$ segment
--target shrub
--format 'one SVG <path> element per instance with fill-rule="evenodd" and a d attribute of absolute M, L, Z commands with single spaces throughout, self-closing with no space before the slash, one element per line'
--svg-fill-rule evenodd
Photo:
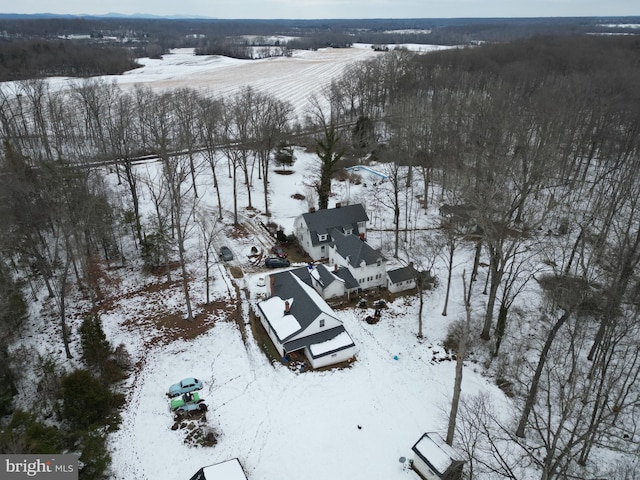
<path fill-rule="evenodd" d="M 94 368 L 101 372 L 105 371 L 105 366 L 111 354 L 112 349 L 103 330 L 101 321 L 98 315 L 86 316 L 79 330 L 83 355 L 84 360 L 89 367 Z"/>
<path fill-rule="evenodd" d="M 0 452 L 7 453 L 34 454 L 53 454 L 58 453 L 64 449 L 64 433 L 56 428 L 39 422 L 33 414 L 20 410 L 15 410 L 5 429 L 0 427 Z"/>
<path fill-rule="evenodd" d="M 63 418 L 70 422 L 74 427 L 85 429 L 94 426 L 105 426 L 119 423 L 119 418 L 116 409 L 124 403 L 124 396 L 120 394 L 115 394 L 101 381 L 86 370 L 76 370 L 63 378 L 62 384 L 63 388 Z"/>
<path fill-rule="evenodd" d="M 91 431 L 84 434 L 81 440 L 81 454 L 79 460 L 79 479 L 84 480 L 101 480 L 109 477 L 105 474 L 110 463 L 111 459 L 106 447 L 104 435 L 97 431 Z"/>

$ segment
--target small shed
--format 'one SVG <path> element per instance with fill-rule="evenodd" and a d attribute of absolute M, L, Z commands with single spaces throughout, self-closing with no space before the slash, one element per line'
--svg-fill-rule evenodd
<path fill-rule="evenodd" d="M 242 466 L 237 457 L 229 460 L 200 468 L 189 480 L 248 480 Z"/>
<path fill-rule="evenodd" d="M 387 271 L 387 287 L 390 293 L 397 293 L 415 288 L 417 284 L 419 273 L 412 265 L 407 265 L 409 266 L 402 267 Z"/>
<path fill-rule="evenodd" d="M 420 438 L 412 448 L 414 453 L 413 468 L 424 480 L 461 480 L 463 471 L 464 462 L 456 451 L 450 446 L 445 441 L 437 432 L 427 432 Z"/>

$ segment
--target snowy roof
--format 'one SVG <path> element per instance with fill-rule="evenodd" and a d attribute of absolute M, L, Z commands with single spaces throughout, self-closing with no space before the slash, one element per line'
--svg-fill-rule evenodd
<path fill-rule="evenodd" d="M 342 331 L 332 338 L 331 338 L 320 343 L 314 343 L 309 346 L 309 349 L 313 357 L 316 358 L 331 354 L 342 349 L 355 346 L 355 345 L 352 339 L 343 327 L 337 327 L 335 330 L 341 329 Z"/>
<path fill-rule="evenodd" d="M 364 260 L 366 265 L 371 265 L 385 260 L 378 250 L 375 249 L 355 235 L 337 235 L 337 238 L 335 238 L 334 243 L 337 253 L 344 259 L 348 259 L 350 264 L 355 268 L 359 268 Z"/>
<path fill-rule="evenodd" d="M 413 447 L 412 450 L 418 455 L 438 473 L 443 474 L 447 471 L 452 464 L 461 462 L 459 454 L 450 446 L 449 446 L 439 434 L 435 432 L 428 432 L 423 435 Z"/>
<path fill-rule="evenodd" d="M 354 204 L 331 209 L 324 209 L 313 212 L 302 214 L 302 218 L 311 234 L 311 240 L 314 245 L 321 243 L 319 240 L 319 235 L 324 234 L 329 234 L 331 230 L 336 229 L 344 233 L 344 228 L 351 228 L 355 234 L 359 233 L 358 228 L 358 222 L 365 222 L 369 220 L 364 208 L 361 204 Z"/>
<path fill-rule="evenodd" d="M 300 331 L 302 327 L 295 315 L 291 312 L 291 308 L 295 302 L 291 299 L 284 300 L 277 296 L 273 296 L 261 302 L 258 306 L 273 329 L 279 339 L 283 340 Z M 285 314 L 285 301 L 289 301 L 289 314 Z"/>
<path fill-rule="evenodd" d="M 414 267 L 410 266 L 403 267 L 387 271 L 387 274 L 392 283 L 396 283 L 407 280 L 412 280 L 418 277 L 419 273 Z"/>
<path fill-rule="evenodd" d="M 248 480 L 238 459 L 235 458 L 230 460 L 201 468 L 190 480 Z"/>

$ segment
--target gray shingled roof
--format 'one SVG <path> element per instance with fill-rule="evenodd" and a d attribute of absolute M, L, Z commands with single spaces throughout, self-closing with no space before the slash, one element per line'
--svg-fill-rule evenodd
<path fill-rule="evenodd" d="M 335 272 L 335 275 L 342 279 L 345 283 L 348 290 L 352 290 L 360 287 L 359 283 L 351 273 L 348 268 L 341 267 Z"/>
<path fill-rule="evenodd" d="M 346 331 L 343 325 L 322 331 L 312 335 L 284 343 L 283 347 L 286 353 L 290 353 L 310 345 L 321 343 L 332 339 Z M 323 353 L 322 357 L 334 352 L 333 351 Z M 350 346 L 354 346 L 353 341 Z M 340 347 L 340 351 L 345 347 Z M 318 356 L 314 356 L 314 358 L 318 358 Z"/>
<path fill-rule="evenodd" d="M 407 266 L 396 269 L 387 271 L 387 274 L 392 283 L 397 283 L 408 280 L 417 279 L 419 273 L 413 266 Z"/>
<path fill-rule="evenodd" d="M 331 235 L 331 230 L 335 229 L 343 233 L 347 229 L 351 228 L 356 236 L 360 233 L 358 229 L 358 222 L 365 222 L 369 220 L 364 208 L 361 204 L 355 204 L 332 209 L 325 209 L 302 214 L 303 219 L 311 236 L 312 245 L 316 245 L 329 242 L 330 238 L 325 241 L 320 241 L 318 236 L 324 234 Z"/>
<path fill-rule="evenodd" d="M 349 263 L 355 268 L 359 268 L 363 260 L 367 266 L 385 260 L 378 250 L 374 249 L 367 243 L 363 241 L 356 235 L 343 235 L 340 237 L 334 239 L 334 244 L 338 253 L 342 258 L 349 259 Z"/>
<path fill-rule="evenodd" d="M 324 287 L 330 285 L 336 278 L 343 282 L 348 290 L 359 288 L 359 284 L 348 269 L 346 267 L 340 266 L 336 269 L 332 269 L 326 265 L 322 264 L 316 265 L 316 270 Z"/>
<path fill-rule="evenodd" d="M 316 265 L 316 270 L 318 274 L 323 287 L 325 287 L 329 285 L 336 280 L 333 274 L 326 265 L 322 264 Z"/>

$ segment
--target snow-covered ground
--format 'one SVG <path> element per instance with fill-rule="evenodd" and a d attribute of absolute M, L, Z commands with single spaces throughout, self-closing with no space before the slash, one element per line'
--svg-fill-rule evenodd
<path fill-rule="evenodd" d="M 285 365 L 270 363 L 251 334 L 244 343 L 237 324 L 225 317 L 225 308 L 202 314 L 197 321 L 210 325 L 206 332 L 193 339 L 154 344 L 147 340 L 158 332 L 148 326 L 122 328 L 123 322 L 145 324 L 146 297 L 142 293 L 128 295 L 101 317 L 112 343 L 124 342 L 142 363 L 133 380 L 129 407 L 124 411 L 122 427 L 110 439 L 115 479 L 160 479 L 187 478 L 200 467 L 238 456 L 251 480 L 302 476 L 310 480 L 334 478 L 400 479 L 419 478 L 398 461 L 400 457 L 412 458 L 411 448 L 424 432 L 446 430 L 446 415 L 453 390 L 455 364 L 440 344 L 450 323 L 462 317 L 460 280 L 455 282 L 448 317 L 442 317 L 443 286 L 428 295 L 424 317 L 425 339 L 416 339 L 418 299 L 404 296 L 389 305 L 378 324 L 370 325 L 363 320 L 367 312 L 355 309 L 338 310 L 359 351 L 351 368 L 318 372 L 293 371 Z M 195 376 L 204 382 L 203 395 L 208 405 L 207 423 L 218 435 L 218 443 L 211 448 L 185 445 L 186 431 L 171 431 L 173 422 L 164 393 L 170 384 L 188 376 Z M 271 174 L 271 220 L 285 226 L 308 207 L 305 201 L 293 200 L 290 195 L 305 192 L 314 155 L 298 151 L 293 176 Z M 264 287 L 257 287 L 257 278 L 269 272 L 251 265 L 247 256 L 254 239 L 250 236 L 223 240 L 234 250 L 234 263 L 245 271 L 244 278 L 234 280 L 251 293 L 243 306 L 244 320 L 248 324 L 248 309 L 263 296 Z M 498 388 L 482 376 L 482 369 L 470 361 L 465 370 L 463 393 L 472 394 L 482 390 L 497 398 L 503 397 Z M 335 182 L 335 199 L 344 199 L 349 191 L 351 202 L 361 201 L 371 206 L 374 188 Z M 191 253 L 192 294 L 201 306 L 204 298 L 203 264 L 197 260 L 203 253 L 195 247 Z M 227 289 L 232 279 L 223 267 L 215 272 L 214 297 L 233 307 L 235 296 Z M 181 292 L 178 287 L 162 292 L 163 308 L 185 315 Z M 375 246 L 392 244 L 391 233 L 370 232 L 369 240 Z M 214 195 L 210 189 L 201 200 L 213 203 Z M 227 214 L 224 230 L 230 231 L 232 218 Z M 435 214 L 423 216 L 426 223 L 433 221 Z M 149 305 L 160 302 L 159 298 L 149 297 Z M 232 196 L 223 194 L 229 203 Z"/>
<path fill-rule="evenodd" d="M 232 227 L 230 181 L 223 173 L 220 178 L 225 213 L 216 247 L 226 243 L 234 252 L 233 265 L 245 272 L 243 278 L 233 278 L 225 265 L 215 263 L 211 288 L 216 307 L 205 308 L 203 247 L 197 229 L 191 231 L 189 257 L 191 292 L 198 316 L 193 325 L 184 328 L 184 298 L 178 284 L 165 286 L 164 278 L 141 274 L 133 264 L 109 272 L 111 281 L 102 286 L 108 301 L 103 304 L 101 318 L 112 345 L 125 344 L 138 365 L 128 382 L 127 402 L 120 430 L 108 438 L 113 461 L 111 478 L 126 480 L 158 480 L 189 479 L 200 467 L 238 457 L 251 480 L 270 480 L 299 477 L 309 480 L 348 479 L 386 480 L 417 479 L 417 473 L 403 467 L 399 457 L 412 458 L 411 447 L 425 431 L 444 432 L 453 387 L 455 363 L 440 345 L 451 323 L 463 317 L 460 271 L 455 274 L 448 314 L 443 317 L 445 267 L 435 268 L 442 280 L 438 288 L 428 294 L 423 315 L 425 338 L 418 341 L 418 299 L 410 296 L 397 299 L 384 310 L 381 321 L 373 326 L 363 321 L 367 313 L 354 309 L 338 310 L 359 351 L 351 368 L 303 373 L 269 361 L 249 329 L 249 310 L 264 294 L 264 287 L 257 286 L 258 278 L 268 272 L 251 264 L 246 254 L 257 241 L 250 233 L 238 236 Z M 377 55 L 369 47 L 297 53 L 293 58 L 243 61 L 212 57 L 197 57 L 181 51 L 159 60 L 144 60 L 145 66 L 116 79 L 123 86 L 144 83 L 155 88 L 191 87 L 227 94 L 248 83 L 302 105 L 350 63 Z M 252 199 L 257 210 L 241 210 L 242 220 L 252 223 L 272 221 L 290 231 L 294 217 L 308 210 L 308 202 L 291 198 L 296 193 L 308 196 L 315 155 L 298 150 L 293 175 L 270 174 L 270 220 L 263 217 L 261 182 L 256 179 Z M 192 375 L 204 381 L 203 395 L 209 407 L 205 422 L 217 433 L 217 444 L 211 447 L 188 445 L 186 430 L 172 430 L 173 421 L 165 393 L 170 384 Z M 332 202 L 365 203 L 374 228 L 389 226 L 392 215 L 385 215 L 379 201 L 382 186 L 377 187 L 335 182 Z M 506 401 L 498 388 L 482 374 L 482 368 L 470 361 L 464 371 L 463 396 L 484 390 L 498 402 Z M 199 177 L 200 210 L 214 216 L 216 199 L 210 179 L 204 174 Z M 368 242 L 388 255 L 392 266 L 393 232 L 371 231 Z M 230 317 L 237 307 L 233 281 L 244 291 L 241 309 L 248 336 L 244 342 L 238 325 Z M 437 216 L 434 210 L 415 218 L 418 226 L 433 226 Z M 138 166 L 141 175 L 158 167 L 154 164 Z M 178 319 L 172 324 L 159 318 L 173 312 Z M 61 351 L 58 338 L 49 338 L 51 349 Z M 244 186 L 240 185 L 240 207 L 246 206 Z M 461 249 L 461 255 L 471 255 L 471 251 Z"/>

